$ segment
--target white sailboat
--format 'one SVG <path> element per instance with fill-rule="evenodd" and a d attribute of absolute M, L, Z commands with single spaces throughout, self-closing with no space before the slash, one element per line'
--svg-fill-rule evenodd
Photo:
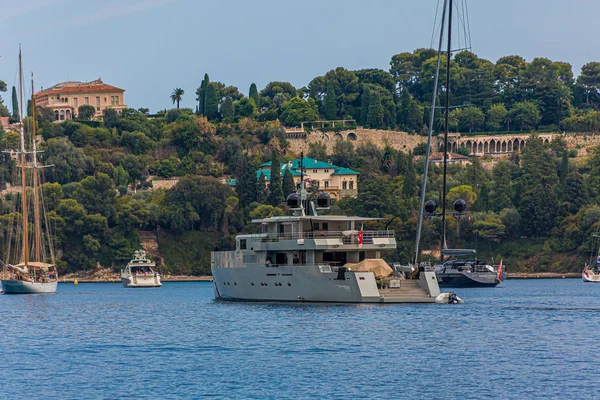
<path fill-rule="evenodd" d="M 593 250 L 591 258 L 589 263 L 586 263 L 582 272 L 582 276 L 583 282 L 600 283 L 600 235 L 594 235 L 593 238 L 596 245 Z"/>
<path fill-rule="evenodd" d="M 7 237 L 7 248 L 4 255 L 2 284 L 2 289 L 5 294 L 22 294 L 55 293 L 57 289 L 58 279 L 55 263 L 54 251 L 46 217 L 44 221 L 46 226 L 42 227 L 42 215 L 45 211 L 43 204 L 43 199 L 40 193 L 40 170 L 46 166 L 38 164 L 37 154 L 35 114 L 34 87 L 32 77 L 32 127 L 31 144 L 26 147 L 26 138 L 23 119 L 23 80 L 21 51 L 19 51 L 19 83 L 21 124 L 20 129 L 20 151 L 9 153 L 17 155 L 21 177 L 21 230 L 18 229 L 18 221 L 15 221 L 16 237 Z M 33 221 L 29 221 L 29 208 L 33 208 Z M 32 188 L 33 198 L 28 198 L 28 188 Z M 34 231 L 30 236 L 29 225 L 33 222 Z M 9 232 L 13 232 L 12 226 Z"/>

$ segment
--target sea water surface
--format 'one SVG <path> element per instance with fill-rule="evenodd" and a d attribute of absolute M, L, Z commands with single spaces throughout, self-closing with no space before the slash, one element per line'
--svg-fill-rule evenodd
<path fill-rule="evenodd" d="M 513 398 L 600 398 L 599 364 L 600 286 L 573 279 L 509 281 L 496 288 L 456 290 L 467 302 L 462 305 L 337 305 L 240 303 L 214 302 L 212 283 L 168 283 L 157 289 L 125 289 L 119 284 L 60 284 L 57 295 L 0 295 L 0 398 L 37 399 L 170 399 L 174 398 L 287 399 Z"/>

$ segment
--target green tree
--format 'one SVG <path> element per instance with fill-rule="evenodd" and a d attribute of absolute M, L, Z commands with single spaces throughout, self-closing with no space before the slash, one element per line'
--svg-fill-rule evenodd
<path fill-rule="evenodd" d="M 507 112 L 506 107 L 501 103 L 496 103 L 491 106 L 487 111 L 485 124 L 488 131 L 500 131 L 504 125 L 506 120 Z"/>
<path fill-rule="evenodd" d="M 518 102 L 514 104 L 509 113 L 509 117 L 512 122 L 515 123 L 517 130 L 526 130 L 535 129 L 539 123 L 541 119 L 541 117 L 539 109 L 535 102 L 531 101 L 525 101 L 523 102 Z"/>
<path fill-rule="evenodd" d="M 255 116 L 257 112 L 256 104 L 252 98 L 243 98 L 235 103 L 235 114 L 239 117 L 247 117 L 251 118 Z"/>
<path fill-rule="evenodd" d="M 295 186 L 294 182 L 293 177 L 289 169 L 286 169 L 283 176 L 282 185 L 283 194 L 284 198 L 285 198 L 295 191 Z"/>
<path fill-rule="evenodd" d="M 182 99 L 182 97 L 184 94 L 185 93 L 183 89 L 179 88 L 175 88 L 172 93 L 170 97 L 172 101 L 173 104 L 177 103 L 176 104 L 177 109 L 181 108 L 180 107 L 180 102 Z"/>
<path fill-rule="evenodd" d="M 370 99 L 369 100 L 370 92 L 370 91 L 366 85 L 363 85 L 362 89 L 361 100 L 361 111 L 359 119 L 359 124 L 362 126 L 366 126 L 367 122 L 367 118 L 369 109 L 369 105 Z"/>
<path fill-rule="evenodd" d="M 324 108 L 324 112 L 325 119 L 330 120 L 335 120 L 337 117 L 337 111 L 336 96 L 334 88 L 331 82 L 327 87 L 327 91 L 325 97 Z"/>
<path fill-rule="evenodd" d="M 258 183 L 257 187 L 256 196 L 256 201 L 259 203 L 263 204 L 267 203 L 268 198 L 268 194 L 265 174 L 261 173 L 259 173 Z"/>
<path fill-rule="evenodd" d="M 257 201 L 257 191 L 259 190 L 258 183 L 254 166 L 249 158 L 245 157 L 242 162 L 242 171 L 237 183 L 238 195 L 240 202 L 240 206 L 244 208 L 250 206 L 251 203 Z"/>
<path fill-rule="evenodd" d="M 83 105 L 78 107 L 78 113 L 77 115 L 79 119 L 86 120 L 91 120 L 94 116 L 96 112 L 95 108 L 93 106 L 89 105 Z"/>
<path fill-rule="evenodd" d="M 281 167 L 280 168 L 279 154 L 277 151 L 273 151 L 270 179 L 269 188 L 269 203 L 274 206 L 281 204 L 284 199 L 284 195 L 282 186 Z"/>
<path fill-rule="evenodd" d="M 383 107 L 381 103 L 381 99 L 378 92 L 372 92 L 369 97 L 369 107 L 367 117 L 367 122 L 366 126 L 372 129 L 383 129 L 385 128 L 383 119 L 384 113 Z"/>
<path fill-rule="evenodd" d="M 221 109 L 222 119 L 227 122 L 232 122 L 235 114 L 234 105 L 233 101 L 231 97 L 227 97 L 223 103 Z"/>
<path fill-rule="evenodd" d="M 259 107 L 260 103 L 259 93 L 258 92 L 257 87 L 255 83 L 252 83 L 249 90 L 249 98 L 253 100 L 256 107 Z"/>
<path fill-rule="evenodd" d="M 410 152 L 407 161 L 407 165 L 406 170 L 404 175 L 404 179 L 402 189 L 403 199 L 407 200 L 415 196 L 418 190 L 416 173 L 414 167 L 412 154 Z"/>
<path fill-rule="evenodd" d="M 313 99 L 306 100 L 296 97 L 282 104 L 281 109 L 282 110 L 281 119 L 286 126 L 299 126 L 303 122 L 318 120 L 319 116 L 318 111 L 318 107 Z"/>
<path fill-rule="evenodd" d="M 310 158 L 323 161 L 327 160 L 327 147 L 323 144 L 316 142 L 311 142 L 313 143 L 309 143 L 309 149 L 307 155 Z"/>
<path fill-rule="evenodd" d="M 485 117 L 483 111 L 478 107 L 471 106 L 461 109 L 459 117 L 459 126 L 461 130 L 468 129 L 470 134 L 474 130 L 480 130 L 483 125 Z"/>
<path fill-rule="evenodd" d="M 21 120 L 20 119 L 19 110 L 19 106 L 16 88 L 14 85 L 12 88 L 12 110 L 13 108 L 12 115 L 12 120 L 16 122 Z"/>
<path fill-rule="evenodd" d="M 218 110 L 219 102 L 215 85 L 209 83 L 206 91 L 204 105 L 205 109 L 204 110 L 204 114 L 209 121 L 216 119 L 218 115 Z"/>

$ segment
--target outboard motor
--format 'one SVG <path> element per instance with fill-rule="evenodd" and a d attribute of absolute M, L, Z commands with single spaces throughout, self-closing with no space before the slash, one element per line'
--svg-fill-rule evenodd
<path fill-rule="evenodd" d="M 448 304 L 457 304 L 458 302 L 458 298 L 455 292 L 450 292 L 448 298 Z"/>
<path fill-rule="evenodd" d="M 337 278 L 335 279 L 340 280 L 346 280 L 345 273 L 346 275 L 347 268 L 345 267 L 338 267 L 338 271 Z"/>

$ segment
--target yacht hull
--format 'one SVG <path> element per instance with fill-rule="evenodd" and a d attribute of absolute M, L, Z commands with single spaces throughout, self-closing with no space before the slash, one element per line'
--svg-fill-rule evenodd
<path fill-rule="evenodd" d="M 140 288 L 161 287 L 162 283 L 160 279 L 160 276 L 156 275 L 157 276 L 138 276 L 134 277 L 132 276 L 126 277 L 128 276 L 122 276 L 121 279 L 123 286 L 127 288 Z"/>
<path fill-rule="evenodd" d="M 600 273 L 595 273 L 592 271 L 587 271 L 585 272 L 583 272 L 582 275 L 583 282 L 596 283 L 600 283 Z M 587 276 L 586 273 L 587 272 Z"/>
<path fill-rule="evenodd" d="M 382 290 L 378 289 L 373 273 L 367 272 L 346 272 L 342 277 L 328 268 L 316 266 L 292 266 L 266 267 L 212 268 L 215 290 L 215 297 L 220 300 L 233 301 L 301 302 L 358 303 L 434 303 L 436 296 L 440 294 L 434 272 L 424 272 L 419 280 L 404 281 L 400 288 Z"/>
<path fill-rule="evenodd" d="M 437 275 L 440 287 L 466 288 L 472 287 L 496 287 L 500 282 L 496 273 L 476 272 L 468 272 L 454 271 L 452 272 L 438 272 Z"/>
<path fill-rule="evenodd" d="M 35 294 L 52 293 L 56 293 L 57 287 L 58 282 L 56 281 L 46 283 L 38 282 L 30 282 L 18 280 L 1 280 L 2 289 L 5 294 Z"/>

